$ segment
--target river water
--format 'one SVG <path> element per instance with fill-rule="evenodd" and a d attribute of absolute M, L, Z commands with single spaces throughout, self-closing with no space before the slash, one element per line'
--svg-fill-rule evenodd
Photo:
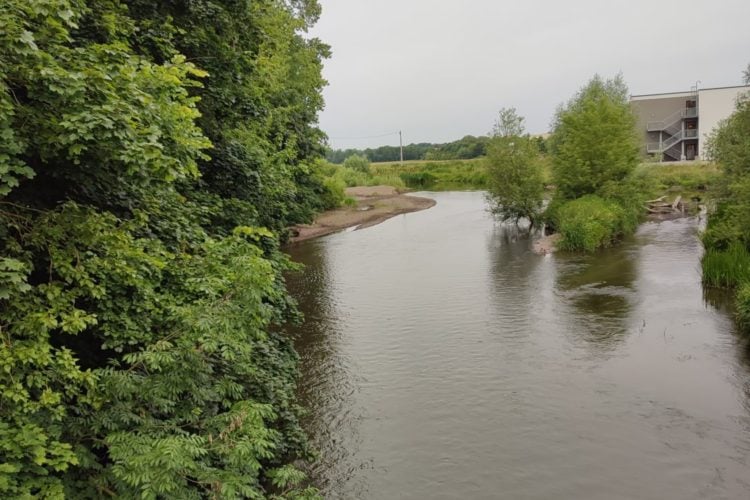
<path fill-rule="evenodd" d="M 700 284 L 698 219 L 646 223 L 624 245 L 592 255 L 533 255 L 529 241 L 488 216 L 482 192 L 426 193 L 438 202 L 433 209 L 396 217 L 366 230 L 345 232 L 293 246 L 288 251 L 306 270 L 289 277 L 289 287 L 306 316 L 306 323 L 294 332 L 301 361 L 300 399 L 309 410 L 304 424 L 320 454 L 311 476 L 328 498 L 365 499 L 538 499 L 563 498 L 652 499 L 750 499 L 750 346 L 734 327 L 725 297 L 706 297 Z"/>

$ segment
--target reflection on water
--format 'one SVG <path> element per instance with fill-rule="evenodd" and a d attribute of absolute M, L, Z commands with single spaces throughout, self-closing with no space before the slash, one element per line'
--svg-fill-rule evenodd
<path fill-rule="evenodd" d="M 345 488 L 359 496 L 357 470 L 365 468 L 366 462 L 357 463 L 357 453 L 360 443 L 357 426 L 362 417 L 357 411 L 356 403 L 353 396 L 358 387 L 359 377 L 345 348 L 346 342 L 344 322 L 346 316 L 334 300 L 335 277 L 326 262 L 327 247 L 324 240 L 315 240 L 302 247 L 293 247 L 289 251 L 294 260 L 305 265 L 303 276 L 293 275 L 289 281 L 290 292 L 300 303 L 305 314 L 304 326 L 298 329 L 297 349 L 302 356 L 303 377 L 298 392 L 306 411 L 302 426 L 314 430 L 314 445 L 319 456 L 311 471 L 321 489 L 327 491 L 340 491 Z"/>
<path fill-rule="evenodd" d="M 698 265 L 701 252 L 694 219 L 644 224 L 637 235 L 622 245 L 593 256 L 532 254 L 529 238 L 488 218 L 481 193 L 432 193 L 439 203 L 433 209 L 397 217 L 367 230 L 342 233 L 289 248 L 294 259 L 307 265 L 304 271 L 289 277 L 289 286 L 306 316 L 306 323 L 294 331 L 302 361 L 301 403 L 310 409 L 305 424 L 321 457 L 311 474 L 329 498 L 750 498 L 750 351 L 747 340 L 735 333 L 725 298 L 702 295 Z"/>
<path fill-rule="evenodd" d="M 624 245 L 606 249 L 594 255 L 569 255 L 557 257 L 558 264 L 555 279 L 556 288 L 563 306 L 568 309 L 561 315 L 568 319 L 564 328 L 572 340 L 587 343 L 589 348 L 599 354 L 610 352 L 617 348 L 617 344 L 627 338 L 629 321 L 633 306 L 637 298 L 634 288 L 636 277 L 636 263 L 639 257 L 639 246 L 628 240 Z"/>

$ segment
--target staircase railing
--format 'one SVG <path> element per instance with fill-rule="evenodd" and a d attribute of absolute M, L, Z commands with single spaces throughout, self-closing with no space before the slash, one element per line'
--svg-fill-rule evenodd
<path fill-rule="evenodd" d="M 679 125 L 684 118 L 693 118 L 698 116 L 697 108 L 687 108 L 678 110 L 662 120 L 647 122 L 647 131 L 652 132 L 665 130 L 669 128 L 673 128 L 675 125 Z"/>
<path fill-rule="evenodd" d="M 683 118 L 683 110 L 678 110 L 662 120 L 656 121 L 652 121 L 647 123 L 647 131 L 660 131 L 664 130 L 670 126 L 680 122 Z"/>
<path fill-rule="evenodd" d="M 681 130 L 660 142 L 651 142 L 646 145 L 648 153 L 663 153 L 665 152 L 683 140 L 698 138 L 698 129 L 684 129 L 686 130 Z"/>

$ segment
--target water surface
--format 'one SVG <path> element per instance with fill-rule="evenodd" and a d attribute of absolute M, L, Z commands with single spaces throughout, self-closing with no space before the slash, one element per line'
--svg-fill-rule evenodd
<path fill-rule="evenodd" d="M 328 498 L 387 499 L 509 498 L 514 499 L 583 498 L 633 499 L 750 498 L 750 351 L 747 340 L 736 332 L 723 297 L 705 297 L 700 285 L 698 219 L 643 224 L 637 235 L 618 247 L 590 256 L 567 255 L 537 256 L 530 251 L 530 242 L 511 228 L 494 222 L 486 213 L 483 194 L 476 192 L 429 193 L 439 203 L 431 210 L 403 215 L 362 231 L 349 231 L 291 247 L 288 252 L 307 269 L 289 278 L 289 286 L 306 316 L 306 323 L 294 332 L 302 361 L 301 402 L 311 410 L 304 423 L 321 455 L 311 474 Z"/>

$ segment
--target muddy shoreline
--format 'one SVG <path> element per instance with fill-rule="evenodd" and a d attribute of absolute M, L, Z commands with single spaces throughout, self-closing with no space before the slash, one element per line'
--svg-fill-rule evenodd
<path fill-rule="evenodd" d="M 346 194 L 357 202 L 354 206 L 340 208 L 322 213 L 317 216 L 312 224 L 297 225 L 289 229 L 292 235 L 288 243 L 292 244 L 327 235 L 352 227 L 359 229 L 373 226 L 397 215 L 423 210 L 435 206 L 436 200 L 399 193 L 395 188 L 388 186 L 347 187 Z"/>

